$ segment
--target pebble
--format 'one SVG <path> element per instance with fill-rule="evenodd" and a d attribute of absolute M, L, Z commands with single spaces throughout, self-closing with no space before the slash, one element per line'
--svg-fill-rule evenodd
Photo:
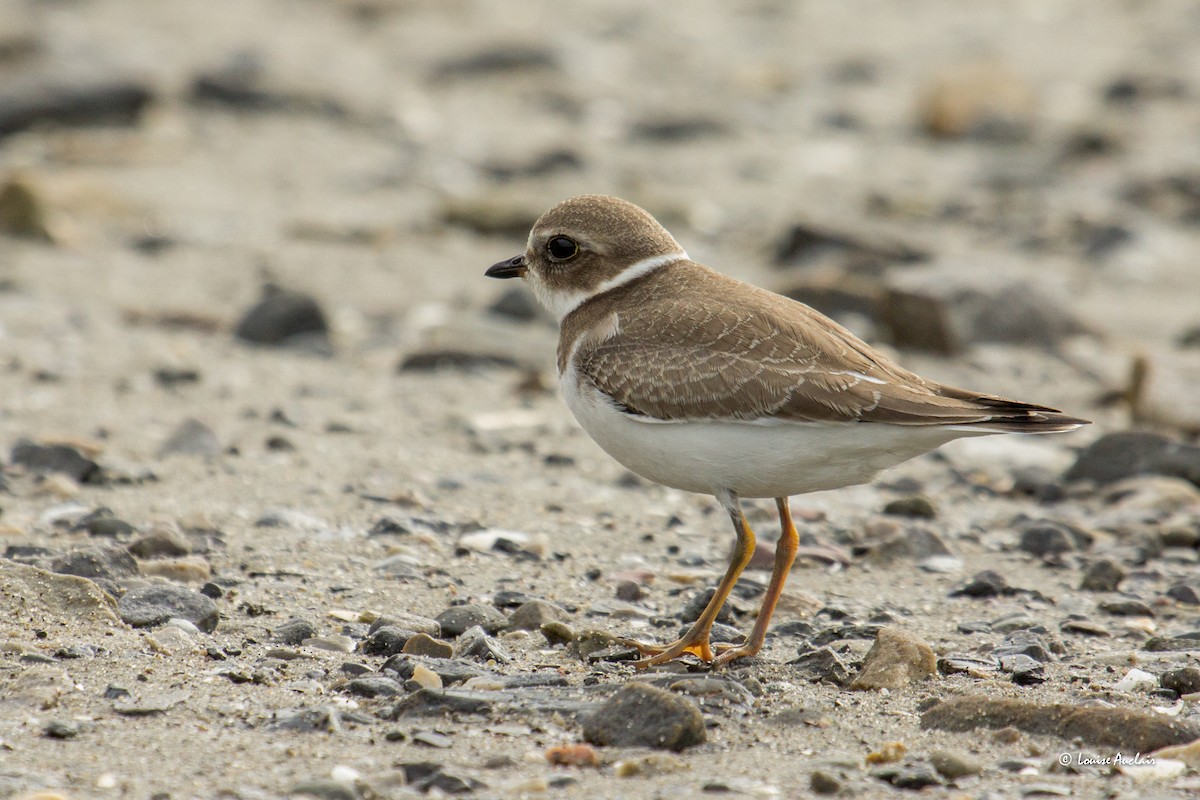
<path fill-rule="evenodd" d="M 409 639 L 417 634 L 394 626 L 384 626 L 369 634 L 361 646 L 361 652 L 368 655 L 389 656 L 402 652 Z"/>
<path fill-rule="evenodd" d="M 436 620 L 426 617 L 405 612 L 393 612 L 377 616 L 371 623 L 368 633 L 373 633 L 382 627 L 395 627 L 419 633 L 423 633 L 432 637 L 440 634 L 441 629 Z"/>
<path fill-rule="evenodd" d="M 977 759 L 963 752 L 952 750 L 937 749 L 931 752 L 929 758 L 930 763 L 939 774 L 952 781 L 965 777 L 982 773 L 984 768 L 982 763 Z"/>
<path fill-rule="evenodd" d="M 259 300 L 243 314 L 235 329 L 235 337 L 245 342 L 263 345 L 296 347 L 320 353 L 330 353 L 329 330 L 325 314 L 316 299 L 308 294 L 282 288 L 273 284 L 268 284 L 263 287 Z"/>
<path fill-rule="evenodd" d="M 1172 586 L 1167 590 L 1166 595 L 1179 602 L 1186 605 L 1200 605 L 1200 581 L 1192 581 L 1180 582 Z"/>
<path fill-rule="evenodd" d="M 315 798 L 315 800 L 361 800 L 361 796 L 353 785 L 339 780 L 329 779 L 303 781 L 292 786 L 287 797 L 306 798 Z"/>
<path fill-rule="evenodd" d="M 1181 696 L 1200 693 L 1200 668 L 1189 666 L 1165 671 L 1160 679 L 1160 683 L 1163 688 L 1173 690 Z"/>
<path fill-rule="evenodd" d="M 849 685 L 850 690 L 900 689 L 917 680 L 922 680 L 937 674 L 936 659 L 929 645 L 901 629 L 894 627 L 885 627 L 879 631 L 872 647 L 865 657 L 861 670 Z"/>
<path fill-rule="evenodd" d="M 845 686 L 850 680 L 850 670 L 837 653 L 828 647 L 823 647 L 801 653 L 799 657 L 789 663 L 797 668 L 800 673 L 810 680 L 827 683 L 837 686 Z"/>
<path fill-rule="evenodd" d="M 40 474 L 55 472 L 62 473 L 81 483 L 97 480 L 101 474 L 101 468 L 96 462 L 85 456 L 76 448 L 64 444 L 41 445 L 23 439 L 12 448 L 9 460 L 11 464 L 22 466 L 31 471 Z"/>
<path fill-rule="evenodd" d="M 124 547 L 89 547 L 71 551 L 50 561 L 50 569 L 57 573 L 77 576 L 94 580 L 100 579 L 115 582 L 138 574 L 138 564 Z"/>
<path fill-rule="evenodd" d="M 111 538 L 117 538 L 126 536 L 135 530 L 131 524 L 115 517 L 110 509 L 101 506 L 76 522 L 72 529 L 85 531 L 90 535 Z"/>
<path fill-rule="evenodd" d="M 469 658 L 484 662 L 508 663 L 512 661 L 512 656 L 494 639 L 486 634 L 483 628 L 479 626 L 475 626 L 463 632 L 455 642 L 454 655 L 459 658 Z"/>
<path fill-rule="evenodd" d="M 221 445 L 215 433 L 208 425 L 194 418 L 188 418 L 179 424 L 159 447 L 157 453 L 159 459 L 177 455 L 194 457 L 209 458 L 218 456 L 221 451 Z"/>
<path fill-rule="evenodd" d="M 1114 691 L 1126 693 L 1145 692 L 1158 688 L 1159 684 L 1158 677 L 1148 672 L 1135 668 L 1130 670 L 1112 686 Z"/>
<path fill-rule="evenodd" d="M 129 553 L 141 559 L 150 559 L 164 557 L 175 557 L 189 555 L 192 549 L 191 544 L 187 537 L 174 526 L 162 525 L 155 525 L 151 530 L 134 538 L 128 546 Z"/>
<path fill-rule="evenodd" d="M 950 592 L 949 597 L 964 596 L 976 598 L 984 598 L 1016 594 L 1022 591 L 1008 585 L 1006 579 L 998 573 L 992 570 L 984 570 L 971 577 Z"/>
<path fill-rule="evenodd" d="M 1130 617 L 1155 617 L 1155 611 L 1143 601 L 1134 599 L 1124 599 L 1104 602 L 1097 605 L 1100 610 L 1113 616 Z"/>
<path fill-rule="evenodd" d="M 1090 745 L 1146 752 L 1169 745 L 1186 743 L 1200 737 L 1200 727 L 1154 713 L 1125 708 L 1060 704 L 1044 704 L 978 696 L 963 696 L 945 700 L 924 712 L 921 717 L 921 728 L 963 732 L 979 729 L 1012 727 L 1030 734 L 1052 735 L 1068 741 L 1077 738 Z"/>
<path fill-rule="evenodd" d="M 895 788 L 913 790 L 918 791 L 930 786 L 938 786 L 943 783 L 931 765 L 921 762 L 914 762 L 896 766 L 886 767 L 872 771 L 871 775 L 890 784 Z"/>
<path fill-rule="evenodd" d="M 303 640 L 301 644 L 305 646 L 327 651 L 341 653 L 350 653 L 355 651 L 355 641 L 348 636 L 342 635 L 325 635 L 312 637 Z"/>
<path fill-rule="evenodd" d="M 1112 559 L 1103 558 L 1092 562 L 1085 571 L 1080 584 L 1080 589 L 1085 591 L 1106 592 L 1116 591 L 1127 574 L 1123 567 Z"/>
<path fill-rule="evenodd" d="M 583 736 L 589 743 L 601 746 L 646 747 L 678 751 L 706 742 L 706 733 L 703 717 L 695 703 L 672 693 L 643 683 L 634 682 L 623 685 L 598 709 L 583 721 Z"/>
<path fill-rule="evenodd" d="M 1168 746 L 1149 754 L 1156 759 L 1170 759 L 1178 761 L 1193 769 L 1200 769 L 1200 739 L 1187 744 Z"/>
<path fill-rule="evenodd" d="M 306 620 L 293 618 L 275 627 L 271 632 L 272 640 L 279 643 L 290 645 L 301 645 L 304 640 L 316 637 L 318 630 L 314 624 Z"/>
<path fill-rule="evenodd" d="M 556 766 L 579 767 L 600 767 L 600 759 L 594 748 L 587 744 L 572 744 L 574 745 L 556 746 L 547 748 L 544 753 L 545 761 Z"/>
<path fill-rule="evenodd" d="M 1183 652 L 1200 651 L 1200 638 L 1161 636 L 1155 636 L 1147 640 L 1143 645 L 1143 650 L 1150 652 Z"/>
<path fill-rule="evenodd" d="M 182 618 L 194 624 L 204 632 L 211 633 L 216 629 L 219 619 L 219 613 L 215 602 L 206 596 L 183 587 L 167 584 L 142 587 L 130 590 L 118 600 L 117 609 L 122 620 L 134 627 L 154 627 L 164 624 L 174 617 Z"/>
<path fill-rule="evenodd" d="M 457 659 L 416 656 L 404 654 L 390 658 L 380 669 L 381 672 L 393 672 L 406 680 L 411 678 L 416 667 L 421 666 L 436 672 L 446 686 L 461 683 L 469 679 L 489 674 L 477 665 Z"/>
<path fill-rule="evenodd" d="M 441 677 L 434 671 L 420 664 L 416 664 L 413 668 L 411 675 L 409 679 L 421 687 L 427 689 L 439 689 L 443 687 L 443 683 Z"/>
<path fill-rule="evenodd" d="M 1085 549 L 1091 545 L 1091 537 L 1076 528 L 1055 522 L 1039 521 L 1029 525 L 1021 531 L 1018 545 L 1021 550 L 1043 558 L 1053 558 L 1074 550 Z"/>
<path fill-rule="evenodd" d="M 509 627 L 514 630 L 541 630 L 544 625 L 551 622 L 565 623 L 569 621 L 570 616 L 564 609 L 550 602 L 535 599 L 527 602 L 518 607 L 508 618 Z"/>
<path fill-rule="evenodd" d="M 422 632 L 411 636 L 403 645 L 401 652 L 405 654 L 424 656 L 442 659 L 450 659 L 453 655 L 453 648 L 450 644 L 434 638 L 426 633 Z"/>
<path fill-rule="evenodd" d="M 869 765 L 887 764 L 899 762 L 904 759 L 907 752 L 907 747 L 900 741 L 885 742 L 876 750 L 869 752 L 865 758 L 865 762 Z"/>
<path fill-rule="evenodd" d="M 811 790 L 815 793 L 821 795 L 830 795 L 837 794 L 842 788 L 843 784 L 838 778 L 831 774 L 822 770 L 815 770 L 810 774 L 809 785 Z"/>
<path fill-rule="evenodd" d="M 922 495 L 915 495 L 898 499 L 888 502 L 883 509 L 883 514 L 906 517 L 929 519 L 934 519 L 937 515 L 936 509 L 928 498 Z"/>
<path fill-rule="evenodd" d="M 568 645 L 576 640 L 576 635 L 573 629 L 569 626 L 563 623 L 551 621 L 546 623 L 541 626 L 540 631 L 549 645 Z"/>
<path fill-rule="evenodd" d="M 449 607 L 435 618 L 440 628 L 441 637 L 455 638 L 470 628 L 477 626 L 482 627 L 488 634 L 495 634 L 509 626 L 509 622 L 503 613 L 489 605 L 468 604 Z"/>
<path fill-rule="evenodd" d="M 432 762 L 411 762 L 396 765 L 403 771 L 405 785 L 420 793 L 437 797 L 464 794 L 486 788 L 485 784 L 469 776 L 463 777 L 446 771 L 443 765 Z"/>
<path fill-rule="evenodd" d="M 345 688 L 346 693 L 368 698 L 391 697 L 403 694 L 403 688 L 400 683 L 390 678 L 382 676 L 364 676 L 347 681 Z"/>
<path fill-rule="evenodd" d="M 1102 485 L 1144 474 L 1154 474 L 1178 477 L 1200 486 L 1200 447 L 1172 440 L 1158 434 L 1143 432 L 1120 432 L 1103 436 L 1083 450 L 1064 476 L 1067 481 L 1090 480 Z"/>

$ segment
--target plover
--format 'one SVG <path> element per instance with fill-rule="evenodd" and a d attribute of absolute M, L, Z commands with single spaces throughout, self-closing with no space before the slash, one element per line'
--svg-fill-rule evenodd
<path fill-rule="evenodd" d="M 631 641 L 643 655 L 639 666 L 661 664 L 689 652 L 716 667 L 759 652 L 796 552 L 798 537 L 788 506 L 789 496 L 868 482 L 880 471 L 961 437 L 1001 433 L 1048 433 L 1070 431 L 1088 422 L 1051 408 L 945 386 L 909 372 L 835 322 L 806 305 L 724 275 L 695 262 L 650 214 L 628 201 L 606 196 L 579 196 L 555 205 L 534 224 L 524 253 L 489 267 L 487 277 L 525 279 L 540 302 L 559 320 L 557 367 L 563 398 L 584 430 L 610 455 L 634 473 L 673 488 L 715 496 L 732 519 L 737 541 L 728 568 L 706 608 L 682 638 L 666 646 Z M 772 575 L 754 626 L 741 645 L 710 645 L 710 628 L 756 548 L 738 498 L 774 498 L 782 525 Z"/>

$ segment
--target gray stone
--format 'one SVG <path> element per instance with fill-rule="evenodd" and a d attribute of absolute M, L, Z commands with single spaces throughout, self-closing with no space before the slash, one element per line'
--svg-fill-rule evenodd
<path fill-rule="evenodd" d="M 272 636 L 275 642 L 291 645 L 300 645 L 307 639 L 315 637 L 318 633 L 316 626 L 312 623 L 306 620 L 294 618 L 275 627 L 272 631 Z"/>
<path fill-rule="evenodd" d="M 1200 581 L 1183 581 L 1174 585 L 1169 588 L 1165 594 L 1180 603 L 1187 605 L 1200 605 Z"/>
<path fill-rule="evenodd" d="M 310 295 L 268 284 L 263 289 L 259 301 L 244 313 L 235 330 L 235 336 L 239 339 L 253 344 L 294 347 L 328 353 L 331 349 L 328 334 L 328 326 L 325 315 L 316 299 Z"/>
<path fill-rule="evenodd" d="M 1050 521 L 1038 521 L 1025 526 L 1020 533 L 1019 546 L 1021 550 L 1043 558 L 1053 558 L 1074 550 L 1085 549 L 1091 545 L 1091 538 L 1089 534 L 1074 527 Z"/>
<path fill-rule="evenodd" d="M 1116 562 L 1110 559 L 1100 559 L 1091 563 L 1085 571 L 1079 588 L 1086 591 L 1109 592 L 1117 590 L 1121 582 L 1126 576 L 1125 570 Z"/>
<path fill-rule="evenodd" d="M 145 559 L 182 556 L 190 554 L 192 549 L 189 539 L 181 532 L 171 527 L 163 526 L 157 526 L 152 530 L 139 536 L 128 545 L 128 551 L 138 558 Z"/>
<path fill-rule="evenodd" d="M 570 618 L 566 611 L 553 603 L 541 600 L 531 600 L 518 607 L 508 618 L 509 627 L 514 630 L 540 630 L 545 623 L 552 622 L 566 623 Z"/>
<path fill-rule="evenodd" d="M 479 625 L 489 634 L 494 634 L 508 627 L 510 623 L 503 613 L 491 606 L 478 604 L 467 604 L 448 608 L 435 618 L 440 627 L 440 632 L 443 637 L 457 637 L 470 628 Z"/>
<path fill-rule="evenodd" d="M 56 125 L 72 127 L 119 124 L 132 125 L 138 121 L 144 108 L 152 99 L 152 92 L 146 84 L 112 76 L 94 75 L 84 81 L 69 75 L 32 74 L 22 79 L 8 81 L 0 95 L 0 139 L 31 128 Z"/>
<path fill-rule="evenodd" d="M 376 675 L 377 676 L 365 676 L 353 679 L 347 682 L 345 686 L 345 691 L 350 694 L 367 698 L 392 697 L 403 694 L 403 688 L 400 683 L 390 678 Z"/>
<path fill-rule="evenodd" d="M 823 647 L 801 653 L 799 657 L 789 663 L 797 668 L 800 673 L 810 680 L 828 683 L 838 686 L 843 686 L 850 681 L 850 670 L 837 653 L 828 647 Z"/>
<path fill-rule="evenodd" d="M 219 613 L 215 602 L 207 596 L 180 586 L 164 584 L 143 587 L 131 590 L 118 601 L 118 613 L 123 621 L 134 627 L 156 627 L 175 617 L 185 619 L 209 634 L 216 629 L 219 619 Z"/>
<path fill-rule="evenodd" d="M 10 454 L 10 462 L 14 465 L 20 465 L 33 472 L 41 474 L 52 472 L 63 473 L 81 483 L 95 480 L 100 477 L 100 466 L 94 461 L 84 456 L 75 448 L 65 445 L 39 445 L 23 439 L 15 445 Z"/>
<path fill-rule="evenodd" d="M 598 746 L 647 747 L 679 751 L 706 742 L 706 733 L 702 715 L 695 703 L 670 692 L 641 683 L 627 683 L 618 690 L 594 713 L 584 720 L 583 733 L 585 740 Z"/>
<path fill-rule="evenodd" d="M 94 580 L 105 580 L 118 582 L 123 578 L 131 577 L 138 574 L 137 563 L 124 547 L 92 547 L 75 550 L 53 559 L 50 564 L 52 571 L 62 574 L 73 575 Z"/>
<path fill-rule="evenodd" d="M 934 519 L 937 515 L 936 509 L 928 498 L 922 495 L 912 495 L 912 496 L 896 499 L 886 504 L 883 510 L 884 514 L 907 517 L 913 517 L 927 519 Z"/>
<path fill-rule="evenodd" d="M 391 656 L 404 651 L 406 644 L 417 633 L 393 626 L 385 626 L 378 629 L 368 635 L 361 645 L 361 650 L 364 654 L 371 655 Z"/>
<path fill-rule="evenodd" d="M 493 661 L 499 663 L 507 663 L 512 661 L 512 656 L 494 639 L 488 636 L 482 627 L 475 626 L 463 632 L 458 638 L 455 644 L 455 656 L 462 658 L 469 658 L 483 662 Z"/>
<path fill-rule="evenodd" d="M 157 450 L 157 457 L 162 458 L 174 455 L 178 455 L 208 458 L 218 456 L 221 451 L 220 443 L 215 433 L 204 423 L 192 417 L 183 421 L 168 437 Z"/>
<path fill-rule="evenodd" d="M 1104 484 L 1143 474 L 1157 474 L 1183 478 L 1200 487 L 1200 447 L 1172 440 L 1157 434 L 1142 432 L 1120 432 L 1104 436 L 1083 450 L 1064 476 L 1067 481 L 1088 480 Z"/>

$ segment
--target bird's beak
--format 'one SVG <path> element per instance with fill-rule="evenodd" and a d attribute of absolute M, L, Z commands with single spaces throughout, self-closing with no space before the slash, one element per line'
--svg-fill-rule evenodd
<path fill-rule="evenodd" d="M 526 259 L 524 253 L 507 260 L 499 262 L 493 265 L 486 270 L 485 275 L 487 277 L 504 279 L 524 276 L 528 268 L 526 264 Z"/>

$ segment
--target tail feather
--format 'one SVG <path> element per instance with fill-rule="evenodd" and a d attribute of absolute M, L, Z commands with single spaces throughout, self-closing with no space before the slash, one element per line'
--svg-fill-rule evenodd
<path fill-rule="evenodd" d="M 992 432 L 1040 433 L 1052 433 L 1072 431 L 1084 425 L 1091 424 L 1089 420 L 1071 416 L 1051 407 L 991 396 L 976 396 L 969 398 L 989 415 L 986 418 L 960 426 L 969 430 L 984 430 Z"/>

